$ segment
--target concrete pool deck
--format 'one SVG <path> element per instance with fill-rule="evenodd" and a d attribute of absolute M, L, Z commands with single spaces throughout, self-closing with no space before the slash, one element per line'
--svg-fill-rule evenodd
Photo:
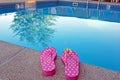
<path fill-rule="evenodd" d="M 60 57 L 57 57 L 56 61 L 56 74 L 54 76 L 48 77 L 43 76 L 41 70 L 39 60 L 39 51 L 37 51 L 20 46 L 2 41 L 0 41 L 0 80 L 65 80 L 64 67 L 60 59 Z M 115 71 L 109 70 L 95 66 L 89 65 L 90 64 L 81 63 L 79 79 L 77 80 L 120 80 L 120 73 Z"/>

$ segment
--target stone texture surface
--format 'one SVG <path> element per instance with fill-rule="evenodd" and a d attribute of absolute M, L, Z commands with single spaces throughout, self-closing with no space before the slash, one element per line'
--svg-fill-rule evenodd
<path fill-rule="evenodd" d="M 25 2 L 25 0 L 0 0 L 0 3 L 12 3 L 15 2 L 13 3 L 21 2 Z"/>
<path fill-rule="evenodd" d="M 42 74 L 42 72 L 39 61 L 39 52 L 31 49 L 26 48 L 22 50 L 21 50 L 17 56 L 15 57 L 10 61 L 3 65 L 0 65 L 0 80 L 65 80 L 64 67 L 63 63 L 61 61 L 60 57 L 57 57 L 56 61 L 55 59 L 56 69 L 56 74 L 54 76 L 46 77 Z M 80 63 L 80 72 L 79 79 L 77 80 L 120 80 L 120 73 L 118 72 L 113 71 L 98 67 L 83 63 Z M 16 46 L 8 43 L 7 44 L 3 42 L 0 42 L 0 46 L 1 44 L 4 45 L 2 46 L 9 45 L 3 48 L 0 47 L 0 52 L 1 54 L 1 50 L 5 50 L 7 52 L 8 50 L 12 50 L 15 48 L 9 48 L 7 47 L 12 47 Z M 7 55 L 6 53 L 5 55 Z M 10 45 L 12 46 L 9 46 Z"/>
<path fill-rule="evenodd" d="M 10 44 L 6 42 L 0 41 L 0 64 L 1 64 L 10 58 L 14 56 L 20 51 L 25 48 L 23 47 L 12 44 Z"/>

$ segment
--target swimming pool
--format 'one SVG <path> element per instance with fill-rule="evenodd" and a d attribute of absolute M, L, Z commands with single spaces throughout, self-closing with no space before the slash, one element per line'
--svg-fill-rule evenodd
<path fill-rule="evenodd" d="M 1 9 L 0 18 L 0 40 L 6 41 L 12 43 L 30 48 L 37 50 L 41 50 L 45 47 L 49 46 L 53 46 L 57 49 L 57 53 L 59 57 L 64 49 L 65 48 L 70 48 L 76 51 L 80 57 L 80 61 L 99 66 L 113 70 L 120 71 L 120 64 L 119 60 L 120 56 L 120 12 L 118 11 L 104 10 L 88 9 L 79 7 L 61 6 L 51 7 L 46 6 L 48 7 L 43 6 L 45 7 L 40 7 L 38 8 L 25 10 L 23 9 L 15 9 L 11 8 Z"/>

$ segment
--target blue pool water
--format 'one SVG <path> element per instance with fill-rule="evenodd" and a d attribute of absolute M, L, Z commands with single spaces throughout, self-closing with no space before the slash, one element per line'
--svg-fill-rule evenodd
<path fill-rule="evenodd" d="M 70 48 L 76 51 L 78 54 L 81 62 L 89 63 L 90 64 L 99 66 L 113 70 L 120 71 L 120 23 L 119 18 L 120 20 L 120 15 L 111 16 L 109 15 L 113 15 L 108 11 L 103 11 L 99 12 L 102 14 L 98 16 L 98 12 L 97 10 L 91 9 L 89 13 L 91 15 L 88 15 L 86 9 L 59 6 L 57 7 L 52 7 L 42 8 L 34 10 L 17 10 L 12 12 L 5 12 L 0 14 L 0 40 L 6 41 L 15 44 L 23 46 L 37 50 L 41 50 L 46 47 L 49 46 L 54 46 L 57 50 L 57 54 L 60 56 L 64 48 Z M 120 12 L 112 12 L 112 13 L 117 14 Z M 9 9 L 5 10 L 9 11 Z"/>

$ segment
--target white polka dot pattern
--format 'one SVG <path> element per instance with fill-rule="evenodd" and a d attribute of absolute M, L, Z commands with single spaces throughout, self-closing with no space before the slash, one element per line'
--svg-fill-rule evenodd
<path fill-rule="evenodd" d="M 78 56 L 75 52 L 71 50 L 71 53 L 66 53 L 64 50 L 61 57 L 63 61 L 65 64 L 65 74 L 70 77 L 74 77 L 78 76 L 79 72 L 79 60 Z"/>
<path fill-rule="evenodd" d="M 45 72 L 50 71 L 51 71 L 55 69 L 55 66 L 54 59 L 56 56 L 56 49 L 52 47 L 47 47 L 49 48 L 45 48 L 42 52 L 41 50 L 40 56 L 40 60 L 43 71 L 47 71 Z"/>

